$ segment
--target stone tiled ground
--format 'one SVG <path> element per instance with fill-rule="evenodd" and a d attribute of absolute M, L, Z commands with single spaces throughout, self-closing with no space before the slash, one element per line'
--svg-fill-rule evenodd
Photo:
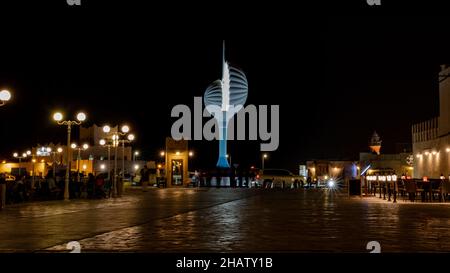
<path fill-rule="evenodd" d="M 381 243 L 382 252 L 450 252 L 450 203 L 441 204 L 413 203 L 401 201 L 395 204 L 375 198 L 348 198 L 343 194 L 319 190 L 298 190 L 220 189 L 157 189 L 144 193 L 133 191 L 118 199 L 98 200 L 56 201 L 10 206 L 0 214 L 0 252 L 27 252 L 31 251 L 46 252 L 61 251 L 66 252 L 66 242 L 77 240 L 85 252 L 274 252 L 367 252 L 366 243 L 375 240 Z"/>

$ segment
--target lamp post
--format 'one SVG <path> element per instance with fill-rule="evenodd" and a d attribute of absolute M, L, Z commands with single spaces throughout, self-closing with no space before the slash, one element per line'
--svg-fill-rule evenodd
<path fill-rule="evenodd" d="M 117 137 L 118 142 L 122 144 L 122 167 L 121 178 L 123 182 L 125 171 L 125 162 L 124 158 L 125 152 L 125 143 L 131 143 L 135 138 L 136 137 L 132 134 L 129 134 L 130 129 L 129 126 L 125 125 L 123 125 L 120 132 L 117 132 Z M 122 138 L 121 140 L 119 136 L 124 136 L 123 140 Z M 116 154 L 117 152 L 117 146 L 116 148 Z M 126 139 L 125 137 L 126 135 Z"/>
<path fill-rule="evenodd" d="M 85 114 L 81 112 L 77 114 L 76 119 L 78 120 L 64 120 L 63 122 L 63 115 L 58 112 L 53 115 L 53 119 L 57 122 L 58 125 L 63 125 L 67 126 L 67 156 L 66 154 L 67 160 L 67 164 L 65 180 L 64 199 L 65 200 L 69 200 L 69 185 L 70 175 L 72 155 L 71 153 L 70 144 L 71 127 L 74 125 L 81 125 L 82 122 L 86 120 L 86 116 Z"/>
<path fill-rule="evenodd" d="M 99 143 L 101 146 L 105 146 L 107 147 L 108 155 L 108 168 L 107 171 L 108 169 L 108 174 L 107 178 L 109 182 L 110 180 L 110 152 L 111 144 L 104 139 L 101 139 L 99 142 Z"/>
<path fill-rule="evenodd" d="M 225 158 L 226 157 L 228 161 L 229 158 L 229 164 L 231 167 L 231 155 L 227 154 L 226 154 Z"/>
<path fill-rule="evenodd" d="M 34 189 L 35 181 L 35 167 L 36 159 L 34 158 L 32 159 L 33 167 L 33 173 L 32 180 L 32 184 L 31 188 Z"/>
<path fill-rule="evenodd" d="M 13 156 L 14 157 L 18 159 L 19 159 L 19 169 L 18 174 L 20 178 L 21 172 L 21 161 L 22 159 L 27 157 L 27 153 L 22 153 L 22 156 L 19 156 L 18 153 L 14 153 Z M 31 155 L 31 152 L 30 153 Z"/>
<path fill-rule="evenodd" d="M 122 144 L 122 173 L 121 177 L 123 181 L 124 175 L 124 166 L 125 164 L 124 159 L 124 155 L 125 143 L 129 143 L 134 140 L 135 136 L 132 134 L 128 134 L 130 129 L 128 125 L 123 125 L 120 132 L 112 132 L 112 136 L 111 137 L 112 141 L 112 145 L 114 148 L 114 166 L 113 189 L 113 197 L 116 197 L 118 193 L 117 188 L 117 164 L 118 148 L 119 144 Z M 110 127 L 106 124 L 103 128 L 104 132 L 109 135 L 111 132 Z M 119 136 L 127 136 L 126 138 L 121 140 Z"/>
<path fill-rule="evenodd" d="M 264 163 L 265 159 L 269 156 L 267 154 L 263 154 L 262 157 L 262 170 L 264 170 Z"/>
<path fill-rule="evenodd" d="M 3 90 L 1 91 L 0 92 L 0 106 L 4 106 L 11 98 L 11 93 L 7 90 Z"/>
<path fill-rule="evenodd" d="M 394 196 L 393 203 L 394 203 L 398 202 L 396 201 L 397 193 L 397 175 L 395 174 L 392 175 L 392 180 L 394 183 Z"/>
<path fill-rule="evenodd" d="M 61 147 L 58 147 L 56 151 L 51 151 L 51 152 L 53 156 L 53 179 L 56 179 L 56 154 L 61 154 L 63 150 Z"/>
<path fill-rule="evenodd" d="M 77 146 L 77 144 L 73 143 L 71 145 L 72 150 L 73 149 L 74 149 L 78 150 L 77 161 L 77 173 L 79 183 L 80 181 L 80 168 L 81 154 L 81 150 L 87 150 L 89 147 L 90 146 L 86 143 L 81 146 L 82 147 Z"/>
<path fill-rule="evenodd" d="M 122 139 L 121 141 L 122 145 L 122 177 L 121 175 L 123 181 L 124 178 L 125 170 L 125 163 L 124 159 L 125 149 L 125 143 L 131 143 L 135 138 L 136 137 L 132 134 L 129 134 L 126 139 Z"/>

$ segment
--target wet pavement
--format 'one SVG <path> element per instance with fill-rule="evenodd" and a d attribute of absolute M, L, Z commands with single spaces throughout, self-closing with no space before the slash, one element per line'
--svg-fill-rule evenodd
<path fill-rule="evenodd" d="M 379 241 L 382 252 L 450 252 L 450 203 L 412 203 L 399 200 L 396 204 L 375 198 L 348 197 L 344 194 L 325 190 L 283 190 L 201 188 L 197 189 L 153 189 L 145 193 L 135 190 L 128 191 L 124 197 L 115 199 L 95 200 L 55 201 L 23 204 L 10 206 L 0 213 L 0 252 L 68 252 L 66 246 L 69 241 L 79 241 L 82 252 L 368 252 L 366 246 L 369 241 Z"/>

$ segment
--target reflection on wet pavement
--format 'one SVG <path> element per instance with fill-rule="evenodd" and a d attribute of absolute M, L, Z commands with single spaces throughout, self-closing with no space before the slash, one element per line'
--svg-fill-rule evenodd
<path fill-rule="evenodd" d="M 83 200 L 72 202 L 46 202 L 9 207 L 0 214 L 0 251 L 46 251 L 66 251 L 66 242 L 78 240 L 84 252 L 272 252 L 367 252 L 366 246 L 369 241 L 379 241 L 382 252 L 450 252 L 450 204 L 425 204 L 400 201 L 395 204 L 375 198 L 349 198 L 343 194 L 318 190 L 296 190 L 220 189 L 206 189 L 164 189 L 151 191 L 146 193 L 132 192 L 120 199 L 102 200 Z"/>

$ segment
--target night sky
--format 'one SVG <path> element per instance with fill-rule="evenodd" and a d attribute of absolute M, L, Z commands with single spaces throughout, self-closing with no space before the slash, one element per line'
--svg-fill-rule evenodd
<path fill-rule="evenodd" d="M 240 29 L 223 31 L 219 28 L 210 30 L 191 28 L 180 22 L 173 27 L 166 27 L 170 17 L 160 21 L 142 12 L 131 13 L 127 11 L 127 17 L 108 14 L 105 18 L 90 16 L 75 20 L 72 12 L 67 16 L 60 14 L 44 21 L 36 20 L 26 24 L 19 18 L 7 25 L 2 25 L 3 40 L 0 44 L 0 87 L 13 91 L 13 101 L 0 109 L 1 156 L 8 159 L 14 151 L 21 152 L 37 143 L 66 142 L 65 128 L 56 125 L 51 118 L 53 111 L 60 110 L 73 117 L 80 108 L 88 114 L 88 124 L 129 123 L 138 138 L 135 145 L 148 160 L 156 158 L 175 119 L 170 117 L 171 108 L 177 104 L 193 105 L 193 96 L 202 96 L 208 84 L 221 77 L 221 61 L 222 39 L 226 41 L 228 62 L 246 72 L 249 84 L 248 104 L 280 104 L 280 145 L 278 150 L 269 154 L 266 167 L 282 167 L 297 172 L 298 165 L 308 159 L 357 159 L 359 152 L 366 151 L 369 137 L 375 129 L 383 140 L 382 153 L 395 152 L 395 143 L 411 142 L 410 124 L 438 115 L 438 74 L 441 64 L 449 62 L 450 44 L 447 19 L 443 17 L 318 17 L 267 21 L 263 24 L 243 22 Z M 233 163 L 260 166 L 259 141 L 228 143 Z M 213 167 L 217 161 L 218 142 L 195 141 L 189 143 L 196 154 L 193 165 L 197 167 Z"/>

